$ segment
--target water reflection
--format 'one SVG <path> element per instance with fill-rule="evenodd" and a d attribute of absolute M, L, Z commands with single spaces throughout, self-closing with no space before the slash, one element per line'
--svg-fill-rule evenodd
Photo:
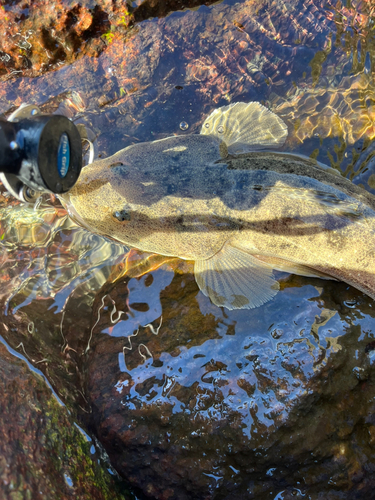
<path fill-rule="evenodd" d="M 283 291 L 272 303 L 248 312 L 243 310 L 229 311 L 215 307 L 196 287 L 193 276 L 165 266 L 142 277 L 105 286 L 94 303 L 92 348 L 88 368 L 88 392 L 96 412 L 94 419 L 96 430 L 124 475 L 131 476 L 140 486 L 143 477 L 137 469 L 137 447 L 141 447 L 143 457 L 149 457 L 148 475 L 156 498 L 161 498 L 173 473 L 187 466 L 201 495 L 234 488 L 240 498 L 264 498 L 256 495 L 274 491 L 282 477 L 292 489 L 299 481 L 304 495 L 308 485 L 299 464 L 313 454 L 315 462 L 344 477 L 348 472 L 354 455 L 350 447 L 345 449 L 338 464 L 330 458 L 341 445 L 344 434 L 354 447 L 358 438 L 353 425 L 361 419 L 341 399 L 347 391 L 368 380 L 373 369 L 369 355 L 374 337 L 371 326 L 374 322 L 370 299 L 345 285 L 318 280 L 280 275 Z M 183 478 L 174 488 L 174 498 L 185 498 L 187 485 Z M 362 416 L 369 410 L 368 399 L 359 393 L 356 397 Z M 151 458 L 158 455 L 159 449 L 174 465 L 154 463 Z M 107 436 L 113 427 L 123 446 L 118 448 Z M 146 311 L 144 318 L 130 309 L 133 302 Z M 290 478 L 286 479 L 283 458 L 287 452 Z M 309 477 L 315 467 L 312 463 L 304 468 Z M 155 293 L 149 294 L 147 285 L 151 282 Z M 274 474 L 265 474 L 276 465 Z M 256 482 L 249 488 L 249 477 Z M 347 425 L 348 411 L 352 424 Z M 348 488 L 344 480 L 340 487 Z M 122 310 L 122 316 L 113 313 Z"/>
<path fill-rule="evenodd" d="M 1 333 L 9 344 L 45 373 L 64 401 L 75 412 L 79 404 L 86 409 L 81 377 L 77 370 L 83 363 L 82 344 L 87 343 L 88 318 L 95 293 L 107 280 L 116 265 L 122 258 L 127 249 L 121 245 L 110 242 L 73 225 L 60 205 L 55 206 L 46 200 L 37 211 L 9 200 L 1 207 L 0 224 L 2 237 L 0 241 L 1 257 L 1 283 L 0 306 L 2 311 L 1 324 Z"/>
<path fill-rule="evenodd" d="M 174 312 L 172 326 L 170 308 L 162 307 L 159 297 L 162 290 L 171 283 L 173 275 L 170 271 L 160 271 L 137 280 L 130 280 L 126 289 L 127 299 L 120 301 L 121 307 L 108 292 L 102 298 L 97 314 L 103 324 L 103 314 L 109 315 L 109 327 L 99 330 L 112 336 L 126 338 L 123 349 L 118 355 L 119 369 L 123 376 L 132 378 L 131 388 L 126 397 L 127 404 L 133 405 L 135 401 L 144 399 L 155 404 L 171 403 L 174 412 L 196 412 L 203 418 L 221 418 L 223 410 L 240 411 L 244 433 L 249 439 L 259 423 L 268 427 L 287 418 L 288 410 L 303 392 L 310 378 L 325 365 L 332 354 L 341 348 L 338 338 L 345 333 L 344 324 L 336 311 L 323 308 L 315 301 L 319 295 L 313 287 L 304 287 L 304 296 L 298 295 L 284 308 L 282 299 L 279 307 L 272 307 L 272 317 L 278 320 L 267 327 L 267 308 L 263 307 L 260 314 L 255 313 L 251 319 L 246 311 L 229 311 L 212 306 L 208 298 L 199 292 L 188 300 L 197 302 L 195 322 L 203 326 L 208 318 L 211 328 L 197 332 L 190 328 L 190 336 L 182 340 L 178 335 L 181 318 Z M 139 296 L 143 297 L 146 312 L 139 315 L 131 308 L 131 302 L 136 301 Z M 194 404 L 178 397 L 183 388 L 192 391 Z M 185 280 L 191 280 L 191 276 L 176 277 L 172 286 L 185 288 Z M 202 389 L 204 397 L 196 396 L 191 388 L 198 386 Z M 153 290 L 147 290 L 144 283 L 148 281 L 153 276 Z M 257 405 L 255 425 L 250 409 Z M 120 313 L 113 319 L 114 312 L 120 311 L 119 307 L 127 310 Z M 103 306 L 109 297 L 110 305 Z M 289 319 L 292 314 L 293 320 L 292 326 Z"/>

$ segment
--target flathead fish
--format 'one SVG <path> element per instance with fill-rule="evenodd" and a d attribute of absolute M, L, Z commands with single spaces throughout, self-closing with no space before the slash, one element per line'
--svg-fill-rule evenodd
<path fill-rule="evenodd" d="M 79 223 L 92 231 L 109 237 L 140 250 L 194 261 L 194 273 L 199 288 L 215 304 L 229 309 L 258 307 L 271 299 L 280 287 L 273 274 L 274 269 L 306 276 L 330 277 L 348 283 L 375 299 L 375 204 L 373 196 L 329 168 L 309 158 L 266 150 L 283 145 L 287 136 L 287 127 L 281 119 L 257 102 L 232 104 L 214 111 L 204 122 L 200 134 L 176 136 L 156 141 L 129 146 L 109 158 L 95 162 L 84 169 L 77 184 L 63 199 L 72 217 Z"/>

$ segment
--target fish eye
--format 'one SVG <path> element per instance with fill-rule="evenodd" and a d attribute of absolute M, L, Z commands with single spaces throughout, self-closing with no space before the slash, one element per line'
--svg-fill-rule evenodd
<path fill-rule="evenodd" d="M 121 166 L 125 165 L 121 162 L 116 162 L 112 164 L 111 163 L 110 168 Z"/>
<path fill-rule="evenodd" d="M 131 213 L 129 209 L 122 209 L 124 210 L 119 210 L 114 212 L 113 215 L 114 218 L 121 222 L 130 221 L 131 219 Z"/>

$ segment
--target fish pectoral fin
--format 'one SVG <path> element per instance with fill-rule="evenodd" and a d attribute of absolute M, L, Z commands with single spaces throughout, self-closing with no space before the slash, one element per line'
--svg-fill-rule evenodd
<path fill-rule="evenodd" d="M 279 289 L 279 284 L 272 275 L 272 267 L 251 255 L 227 243 L 219 252 L 209 259 L 195 261 L 194 270 L 196 281 L 201 291 L 210 298 L 213 303 L 219 307 L 223 306 L 231 310 L 244 308 L 249 309 L 260 306 L 273 298 Z"/>
<path fill-rule="evenodd" d="M 279 147 L 283 145 L 288 134 L 288 130 L 286 125 L 283 120 L 258 102 L 252 102 L 248 103 L 238 102 L 238 103 L 227 105 L 213 111 L 207 118 L 203 124 L 200 133 L 206 135 L 210 135 L 225 143 L 229 154 L 239 154 L 266 148 Z"/>

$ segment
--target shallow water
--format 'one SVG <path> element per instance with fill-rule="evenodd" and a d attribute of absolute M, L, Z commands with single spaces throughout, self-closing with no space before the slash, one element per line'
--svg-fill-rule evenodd
<path fill-rule="evenodd" d="M 3 197 L 1 201 L 1 334 L 11 346 L 44 373 L 64 403 L 104 445 L 118 471 L 135 487 L 151 498 L 254 498 L 258 499 L 319 498 L 370 498 L 374 483 L 375 422 L 373 418 L 375 325 L 373 300 L 345 284 L 278 274 L 282 289 L 272 301 L 254 310 L 229 311 L 215 307 L 197 288 L 190 265 L 174 259 L 153 270 L 160 259 L 132 252 L 124 262 L 128 249 L 73 225 L 57 202 L 46 201 L 38 211 L 22 207 Z M 0 84 L 0 111 L 6 113 L 22 102 L 34 102 L 46 112 L 61 112 L 90 127 L 96 136 L 96 150 L 103 158 L 132 143 L 199 131 L 203 119 L 215 108 L 235 101 L 262 101 L 287 122 L 290 135 L 283 150 L 314 156 L 374 193 L 375 92 L 373 79 L 375 56 L 375 13 L 370 2 L 225 1 L 136 23 L 129 32 L 109 17 L 114 29 L 98 35 L 103 45 L 99 54 L 83 53 L 73 60 L 41 70 L 37 65 L 18 70 L 6 66 Z M 19 7 L 7 3 L 9 12 Z"/>

